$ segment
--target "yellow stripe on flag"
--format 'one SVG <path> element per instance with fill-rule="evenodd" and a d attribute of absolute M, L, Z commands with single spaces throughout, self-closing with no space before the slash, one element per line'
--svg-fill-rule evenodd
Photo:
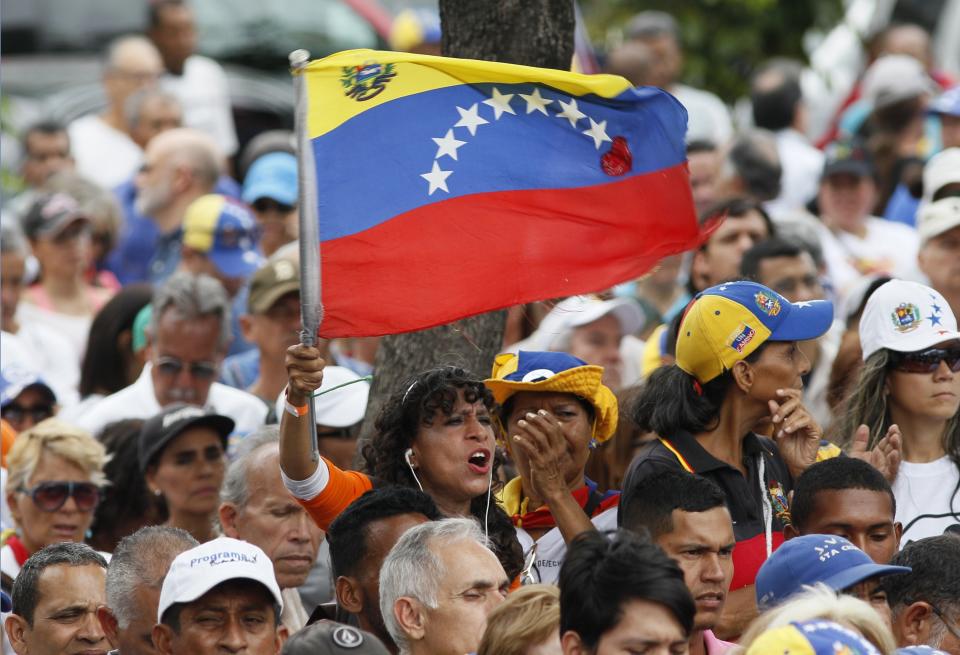
<path fill-rule="evenodd" d="M 632 86 L 625 78 L 611 75 L 588 75 L 557 70 L 475 60 L 440 57 L 419 54 L 358 49 L 338 53 L 310 63 L 302 73 L 307 75 L 307 91 L 309 99 L 308 132 L 310 138 L 315 138 L 333 130 L 351 118 L 385 103 L 415 94 L 462 84 L 490 83 L 499 84 L 536 83 L 548 85 L 572 96 L 592 94 L 607 98 L 615 97 Z M 361 102 L 348 94 L 342 81 L 346 74 L 344 69 L 362 67 L 368 64 L 394 65 L 395 76 L 389 79 L 377 95 Z"/>

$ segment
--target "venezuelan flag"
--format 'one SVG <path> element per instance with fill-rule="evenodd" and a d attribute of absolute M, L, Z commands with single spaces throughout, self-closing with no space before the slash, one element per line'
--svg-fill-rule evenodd
<path fill-rule="evenodd" d="M 623 77 L 588 75 L 514 65 L 401 53 L 352 50 L 309 63 L 302 71 L 308 103 L 306 125 L 316 171 L 316 206 L 319 222 L 323 317 L 321 337 L 382 335 L 427 328 L 483 312 L 539 299 L 594 291 L 642 275 L 662 257 L 695 247 L 700 237 L 691 195 L 685 157 L 686 111 L 676 99 L 657 88 L 633 88 Z"/>

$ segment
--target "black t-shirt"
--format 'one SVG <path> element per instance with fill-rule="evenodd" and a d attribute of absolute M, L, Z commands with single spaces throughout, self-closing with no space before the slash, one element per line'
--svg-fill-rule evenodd
<path fill-rule="evenodd" d="M 628 503 L 631 491 L 639 481 L 652 474 L 665 469 L 686 470 L 710 479 L 723 490 L 731 516 L 737 545 L 734 551 L 734 574 L 731 590 L 753 584 L 758 569 L 766 559 L 765 498 L 770 502 L 772 548 L 776 549 L 783 541 L 783 528 L 789 522 L 788 499 L 793 483 L 791 475 L 774 442 L 768 438 L 749 433 L 743 439 L 743 465 L 747 472 L 746 477 L 737 469 L 713 457 L 689 432 L 677 431 L 666 438 L 656 440 L 645 445 L 631 464 L 624 480 L 622 504 Z M 762 459 L 764 493 L 761 493 L 760 474 L 760 459 Z"/>

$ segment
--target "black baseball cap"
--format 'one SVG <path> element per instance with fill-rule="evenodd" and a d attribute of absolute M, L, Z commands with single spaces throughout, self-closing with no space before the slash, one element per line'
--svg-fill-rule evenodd
<path fill-rule="evenodd" d="M 35 239 L 43 237 L 54 237 L 74 222 L 81 221 L 89 223 L 89 219 L 82 213 L 78 202 L 70 195 L 63 193 L 53 193 L 40 196 L 32 203 L 22 220 L 22 228 L 25 235 L 30 239 Z"/>
<path fill-rule="evenodd" d="M 874 168 L 872 158 L 869 152 L 859 140 L 845 140 L 830 143 L 825 150 L 825 160 L 822 178 L 837 174 L 851 174 L 863 177 L 873 176 Z"/>
<path fill-rule="evenodd" d="M 209 412 L 199 406 L 177 403 L 167 407 L 144 423 L 139 436 L 138 457 L 141 471 L 145 472 L 150 464 L 172 440 L 189 428 L 200 427 L 209 427 L 220 435 L 225 450 L 226 450 L 228 437 L 234 430 L 235 422 L 228 417 Z"/>

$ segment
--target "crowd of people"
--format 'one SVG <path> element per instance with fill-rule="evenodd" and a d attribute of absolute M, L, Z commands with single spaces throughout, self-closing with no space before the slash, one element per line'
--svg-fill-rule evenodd
<path fill-rule="evenodd" d="M 672 92 L 688 109 L 688 165 L 694 204 L 706 235 L 697 251 L 666 258 L 646 277 L 594 293 L 509 308 L 502 347 L 483 376 L 453 364 L 419 372 L 387 392 L 376 417 L 366 417 L 378 339 L 344 339 L 301 345 L 297 165 L 291 133 L 270 132 L 238 144 L 221 67 L 197 53 L 192 10 L 184 0 L 156 0 L 145 33 L 121 37 L 106 48 L 103 82 L 107 108 L 64 125 L 43 120 L 22 132 L 24 192 L 5 200 L 0 224 L 2 476 L 3 653 L 165 655 L 346 653 L 479 654 L 734 653 L 960 653 L 960 162 L 960 85 L 932 66 L 928 35 L 915 25 L 891 25 L 875 37 L 869 65 L 821 141 L 808 133 L 800 66 L 781 58 L 759 65 L 750 83 L 751 125 L 741 125 L 716 95 L 684 84 L 681 33 L 669 14 L 643 11 L 625 26 L 623 43 L 605 56 L 606 71 Z M 420 39 L 439 39 L 437 22 L 414 12 L 397 23 L 419 25 Z"/>

